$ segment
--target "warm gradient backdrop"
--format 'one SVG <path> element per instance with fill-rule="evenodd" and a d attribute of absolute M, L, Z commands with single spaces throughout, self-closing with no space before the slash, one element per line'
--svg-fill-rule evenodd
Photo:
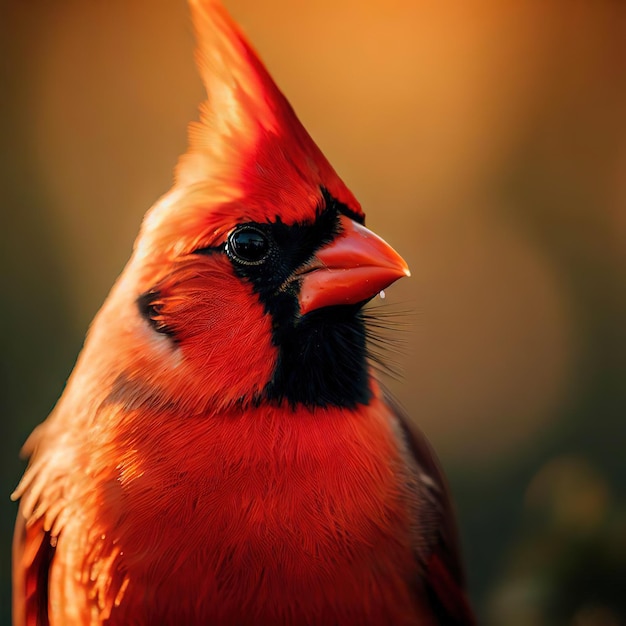
<path fill-rule="evenodd" d="M 414 274 L 387 292 L 391 310 L 407 312 L 395 321 L 410 323 L 400 360 L 405 378 L 390 385 L 434 443 L 449 474 L 458 506 L 473 597 L 485 626 L 615 626 L 626 623 L 626 125 L 626 4 L 613 0 L 432 2 L 427 0 L 350 1 L 232 0 L 225 2 L 242 25 L 308 129 L 363 204 L 370 225 L 406 257 Z M 169 187 L 176 158 L 185 148 L 187 126 L 204 94 L 194 66 L 190 20 L 184 0 L 0 0 L 0 249 L 2 264 L 0 299 L 0 625 L 9 623 L 10 538 L 16 506 L 7 499 L 24 467 L 16 455 L 27 434 L 52 408 L 70 371 L 89 322 L 128 257 L 143 213 Z"/>

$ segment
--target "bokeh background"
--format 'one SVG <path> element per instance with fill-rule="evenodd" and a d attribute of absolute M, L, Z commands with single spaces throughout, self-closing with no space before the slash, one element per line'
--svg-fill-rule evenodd
<path fill-rule="evenodd" d="M 243 26 L 308 129 L 365 207 L 369 223 L 407 258 L 414 276 L 392 287 L 386 300 L 404 323 L 403 379 L 389 384 L 433 442 L 450 477 L 460 519 L 472 595 L 483 625 L 616 626 L 626 621 L 626 4 L 614 0 L 430 2 L 426 0 L 349 1 L 229 0 L 226 4 Z M 88 324 L 129 255 L 143 212 L 169 187 L 176 158 L 186 147 L 186 123 L 194 118 L 204 93 L 194 67 L 192 31 L 184 0 L 56 0 L 0 0 L 0 247 L 2 274 L 0 294 L 0 624 L 10 623 L 10 541 L 16 506 L 8 498 L 25 466 L 17 452 L 30 431 L 52 408 L 73 365 Z"/>

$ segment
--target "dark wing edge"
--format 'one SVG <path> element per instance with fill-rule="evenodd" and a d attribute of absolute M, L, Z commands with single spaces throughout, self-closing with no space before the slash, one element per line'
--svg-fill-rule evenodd
<path fill-rule="evenodd" d="M 422 491 L 426 493 L 433 518 L 432 529 L 427 539 L 426 555 L 422 546 L 416 550 L 416 556 L 422 564 L 425 590 L 439 624 L 453 626 L 476 626 L 476 620 L 466 594 L 466 581 L 455 514 L 452 504 L 448 484 L 436 454 L 425 436 L 415 425 L 401 406 L 389 393 L 384 391 L 384 399 L 396 418 L 417 473 L 416 479 Z"/>
<path fill-rule="evenodd" d="M 55 552 L 50 532 L 44 530 L 44 518 L 39 518 L 31 524 L 26 518 L 20 505 L 16 522 L 13 544 L 13 626 L 49 626 L 48 611 L 48 582 L 50 566 Z"/>

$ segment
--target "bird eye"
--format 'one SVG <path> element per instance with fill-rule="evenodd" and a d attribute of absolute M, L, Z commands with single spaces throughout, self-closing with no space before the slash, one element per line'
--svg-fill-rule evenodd
<path fill-rule="evenodd" d="M 226 248 L 227 253 L 231 258 L 240 263 L 248 265 L 254 265 L 262 263 L 267 256 L 270 248 L 270 244 L 266 235 L 256 228 L 249 226 L 243 226 L 233 231 L 228 238 Z"/>

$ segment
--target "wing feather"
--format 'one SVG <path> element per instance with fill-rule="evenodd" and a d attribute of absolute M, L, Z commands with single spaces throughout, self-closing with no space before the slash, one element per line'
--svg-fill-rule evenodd
<path fill-rule="evenodd" d="M 13 626 L 49 626 L 48 613 L 48 582 L 50 567 L 54 556 L 55 550 L 49 531 L 44 530 L 44 521 L 42 517 L 30 524 L 23 512 L 23 506 L 20 506 L 17 518 L 13 544 Z"/>
<path fill-rule="evenodd" d="M 415 552 L 422 568 L 421 586 L 425 591 L 439 624 L 453 626 L 475 626 L 476 622 L 466 594 L 466 582 L 455 515 L 446 479 L 434 451 L 424 435 L 412 422 L 406 413 L 390 395 L 385 393 L 385 400 L 397 419 L 409 457 L 408 462 L 412 470 L 414 483 L 419 492 L 419 519 L 416 523 L 417 529 Z"/>

